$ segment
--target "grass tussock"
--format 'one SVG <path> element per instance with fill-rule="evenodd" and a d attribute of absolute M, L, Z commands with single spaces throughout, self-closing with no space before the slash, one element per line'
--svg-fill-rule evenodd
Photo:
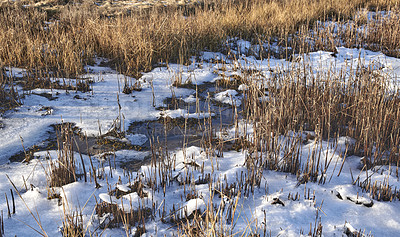
<path fill-rule="evenodd" d="M 71 236 L 76 237 L 84 237 L 85 235 L 83 223 L 83 216 L 81 213 L 75 212 L 69 215 L 64 212 L 64 215 L 63 226 L 61 229 L 61 233 L 63 237 Z"/>
<path fill-rule="evenodd" d="M 14 86 L 13 78 L 11 77 L 7 77 L 3 69 L 0 69 L 0 114 L 6 111 L 16 107 L 20 105 L 21 104 L 20 97 L 20 96 L 17 90 Z"/>
<path fill-rule="evenodd" d="M 125 225 L 125 228 L 129 229 L 136 226 L 144 232 L 145 230 L 143 226 L 145 222 L 149 217 L 151 213 L 151 209 L 147 208 L 140 208 L 136 210 L 134 209 L 129 210 L 129 211 L 121 209 L 118 204 L 114 203 L 100 202 L 102 203 L 97 204 L 95 209 L 98 216 L 103 218 L 103 220 L 100 224 L 100 228 L 104 229 L 107 228 L 116 228 L 122 226 L 120 225 Z"/>
<path fill-rule="evenodd" d="M 62 124 L 61 127 L 61 133 L 58 140 L 58 158 L 56 162 L 50 161 L 50 166 L 49 181 L 48 179 L 49 184 L 49 188 L 56 187 L 62 187 L 63 185 L 71 183 L 77 180 L 76 165 L 73 148 L 73 132 L 70 124 Z"/>

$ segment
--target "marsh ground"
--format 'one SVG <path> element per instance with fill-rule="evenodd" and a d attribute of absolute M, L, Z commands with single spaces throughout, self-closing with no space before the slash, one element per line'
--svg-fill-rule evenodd
<path fill-rule="evenodd" d="M 399 186 L 398 175 L 400 135 L 399 84 L 400 75 L 399 42 L 399 12 L 395 1 L 356 1 L 344 6 L 331 1 L 218 1 L 200 4 L 188 3 L 135 11 L 117 10 L 128 3 L 122 1 L 93 3 L 19 2 L 15 8 L 5 1 L 2 7 L 2 28 L 0 57 L 2 65 L 0 91 L 3 112 L 0 121 L 0 191 L 5 194 L 0 204 L 3 214 L 1 235 L 34 236 L 276 236 L 397 236 L 400 232 Z M 293 8 L 299 9 L 296 14 L 286 15 Z M 106 4 L 115 7 L 105 11 Z"/>

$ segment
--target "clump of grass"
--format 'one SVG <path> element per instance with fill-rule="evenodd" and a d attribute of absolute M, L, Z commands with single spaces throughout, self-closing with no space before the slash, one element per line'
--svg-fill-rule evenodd
<path fill-rule="evenodd" d="M 386 178 L 382 181 L 377 181 L 373 182 L 372 183 L 371 178 L 368 178 L 361 182 L 358 178 L 355 182 L 356 185 L 360 186 L 363 191 L 370 194 L 371 198 L 372 198 L 379 201 L 389 201 L 400 200 L 400 191 L 395 188 L 394 190 L 391 185 L 389 183 L 389 179 L 386 179 Z"/>
<path fill-rule="evenodd" d="M 63 227 L 61 229 L 61 233 L 63 237 L 83 237 L 85 236 L 83 224 L 83 215 L 77 212 L 74 212 L 74 213 L 70 215 L 64 213 Z"/>
<path fill-rule="evenodd" d="M 149 194 L 144 189 L 144 185 L 140 177 L 128 186 L 129 190 L 122 191 L 118 188 L 109 191 L 109 195 L 115 196 L 118 200 L 109 202 L 105 201 L 96 204 L 95 208 L 95 212 L 100 219 L 100 223 L 99 228 L 103 229 L 108 228 L 115 228 L 119 227 L 123 225 L 126 232 L 130 232 L 132 227 L 136 228 L 135 236 L 139 236 L 146 232 L 145 222 L 153 215 L 154 211 L 153 209 L 146 206 L 144 199 L 148 197 Z M 141 200 L 138 206 L 134 205 L 132 200 L 128 202 L 128 210 L 125 208 L 127 203 L 124 203 L 123 196 L 131 193 L 136 193 Z M 117 203 L 120 202 L 121 206 Z M 154 209 L 154 203 L 153 206 Z"/>
<path fill-rule="evenodd" d="M 100 228 L 104 229 L 105 228 L 117 228 L 124 224 L 126 229 L 131 229 L 129 228 L 137 226 L 141 228 L 144 233 L 145 228 L 143 224 L 144 224 L 151 214 L 151 209 L 147 208 L 140 208 L 136 210 L 132 209 L 130 211 L 126 211 L 120 208 L 117 203 L 113 203 L 102 202 L 97 204 L 95 209 L 98 216 L 107 219 L 107 220 L 100 224 Z"/>
<path fill-rule="evenodd" d="M 31 7 L 24 7 L 16 4 L 12 6 L 2 8 L 1 13 L 1 31 L 0 40 L 2 47 L 0 57 L 3 64 L 37 70 L 58 71 L 67 76 L 76 74 L 83 71 L 84 62 L 90 57 L 90 61 L 93 55 L 90 50 L 88 51 L 85 46 L 80 45 L 78 38 L 64 36 L 67 33 L 68 25 L 62 24 L 48 24 L 44 23 L 48 20 L 46 13 Z M 79 25 L 74 26 L 79 28 Z"/>
<path fill-rule="evenodd" d="M 60 187 L 66 184 L 74 182 L 77 180 L 75 159 L 73 149 L 73 132 L 70 124 L 66 123 L 61 125 L 61 132 L 58 138 L 58 159 L 54 162 L 50 160 L 50 172 L 49 177 L 48 183 L 49 181 L 49 187 Z"/>
<path fill-rule="evenodd" d="M 384 14 L 378 14 L 376 18 L 372 21 L 369 21 L 367 25 L 368 33 L 365 40 L 366 42 L 365 44 L 367 48 L 377 51 L 381 51 L 389 56 L 400 57 L 400 53 L 398 49 L 400 48 L 400 27 L 398 23 L 400 20 L 400 11 L 397 9 L 392 9 L 388 15 Z M 381 29 L 375 32 L 373 29 Z"/>
<path fill-rule="evenodd" d="M 12 77 L 7 77 L 5 74 L 4 69 L 0 67 L 0 114 L 4 112 L 20 105 L 21 105 L 20 96 L 17 90 L 14 86 Z"/>

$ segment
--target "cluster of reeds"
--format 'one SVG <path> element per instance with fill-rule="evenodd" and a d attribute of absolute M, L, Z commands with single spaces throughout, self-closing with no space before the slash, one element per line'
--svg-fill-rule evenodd
<path fill-rule="evenodd" d="M 128 186 L 129 190 L 122 191 L 117 188 L 115 188 L 109 191 L 109 195 L 115 196 L 117 200 L 108 202 L 104 201 L 96 204 L 95 208 L 95 212 L 101 220 L 99 226 L 99 228 L 103 229 L 108 228 L 115 228 L 123 226 L 128 236 L 132 228 L 136 228 L 134 236 L 141 236 L 146 230 L 146 222 L 150 217 L 154 218 L 155 208 L 156 208 L 154 204 L 152 204 L 150 209 L 146 204 L 144 200 L 148 197 L 148 193 L 143 190 L 144 186 L 140 177 Z M 132 200 L 126 201 L 130 203 L 124 203 L 122 197 L 127 194 L 131 194 L 136 193 L 142 202 L 134 204 Z M 127 176 L 130 178 L 130 174 L 128 172 Z M 128 210 L 124 208 L 128 205 Z"/>
<path fill-rule="evenodd" d="M 388 85 L 390 78 L 376 70 L 361 65 L 355 68 L 330 69 L 325 73 L 315 74 L 304 58 L 299 67 L 286 70 L 275 69 L 272 78 L 266 78 L 259 74 L 247 76 L 247 86 L 248 90 L 244 92 L 243 110 L 245 120 L 252 124 L 254 132 L 247 137 L 236 137 L 237 141 L 242 143 L 250 152 L 246 163 L 253 180 L 258 180 L 263 170 L 256 171 L 261 167 L 292 173 L 298 175 L 300 183 L 311 181 L 326 182 L 326 172 L 332 163 L 332 157 L 322 152 L 322 141 L 328 141 L 335 152 L 337 148 L 336 138 L 340 136 L 347 136 L 355 139 L 355 144 L 347 144 L 346 150 L 341 155 L 344 159 L 348 155 L 356 154 L 364 157 L 366 170 L 374 166 L 383 164 L 398 166 L 399 161 L 398 154 L 400 134 L 398 100 L 399 92 L 391 89 Z M 313 142 L 313 148 L 306 155 L 302 148 L 303 144 Z M 305 131 L 313 131 L 314 135 L 303 136 Z M 300 158 L 307 155 L 307 162 L 300 163 Z M 378 193 L 384 189 L 374 188 Z M 392 197 L 398 195 L 390 192 Z M 257 182 L 251 182 L 256 187 Z M 243 139 L 249 142 L 243 143 Z"/>
<path fill-rule="evenodd" d="M 20 97 L 20 96 L 17 90 L 14 86 L 13 78 L 11 77 L 7 77 L 5 74 L 4 69 L 0 68 L 0 113 L 1 113 L 8 110 L 18 106 L 21 104 Z"/>
<path fill-rule="evenodd" d="M 69 215 L 64 212 L 64 216 L 63 225 L 61 232 L 62 236 L 84 237 L 85 236 L 83 222 L 82 218 L 83 220 L 82 214 L 77 213 L 79 212 L 74 212 L 73 214 Z"/>
<path fill-rule="evenodd" d="M 120 227 L 122 224 L 128 231 L 132 227 L 139 228 L 141 232 L 145 232 L 145 223 L 151 214 L 151 209 L 142 207 L 137 209 L 125 210 L 119 207 L 117 203 L 111 203 L 103 202 L 96 205 L 96 214 L 100 217 L 108 219 L 100 224 L 100 228 L 104 229 L 107 228 L 113 228 Z"/>
<path fill-rule="evenodd" d="M 265 57 L 272 56 L 292 59 L 290 54 L 295 53 L 301 54 L 321 50 L 337 52 L 336 47 L 342 46 L 350 48 L 364 48 L 376 51 L 380 51 L 389 56 L 399 57 L 400 55 L 398 50 L 399 46 L 400 29 L 397 23 L 399 19 L 399 12 L 398 7 L 388 7 L 383 11 L 371 12 L 364 8 L 356 11 L 352 13 L 351 17 L 338 16 L 332 17 L 325 15 L 323 19 L 319 19 L 308 24 L 301 24 L 295 33 L 291 33 L 274 43 L 283 47 L 289 47 L 291 48 L 278 51 L 270 51 L 271 44 L 265 44 L 261 51 Z"/>
<path fill-rule="evenodd" d="M 354 183 L 361 187 L 363 191 L 370 194 L 371 198 L 372 198 L 379 201 L 389 201 L 400 200 L 400 191 L 395 188 L 393 189 L 392 185 L 389 184 L 389 179 L 379 180 L 373 182 L 370 180 L 372 179 L 367 177 L 365 180 L 361 181 L 358 178 Z"/>
<path fill-rule="evenodd" d="M 396 57 L 400 57 L 399 46 L 400 48 L 400 27 L 398 23 L 400 19 L 400 13 L 398 9 L 389 9 L 384 12 L 377 12 L 376 14 L 366 13 L 360 16 L 357 15 L 354 21 L 346 25 L 340 26 L 347 29 L 341 29 L 342 34 L 341 37 L 351 39 L 344 43 L 346 47 L 362 47 L 376 51 L 380 51 L 390 56 Z"/>
<path fill-rule="evenodd" d="M 71 128 L 71 124 L 66 123 L 60 126 L 61 129 L 60 134 L 58 137 L 58 158 L 55 162 L 49 161 L 50 166 L 49 183 L 49 187 L 60 187 L 66 184 L 72 183 L 77 180 L 76 167 L 76 163 L 74 155 L 73 146 L 73 132 Z"/>
<path fill-rule="evenodd" d="M 2 49 L 0 55 L 1 60 L 4 65 L 8 65 L 38 70 L 57 71 L 67 76 L 75 75 L 83 71 L 84 62 L 91 62 L 93 55 L 93 50 L 89 50 L 92 44 L 83 45 L 85 42 L 80 39 L 78 35 L 72 33 L 79 30 L 80 26 L 77 20 L 73 26 L 60 20 L 59 24 L 47 22 L 48 18 L 46 13 L 34 8 L 26 7 L 17 4 L 7 7 L 3 7 L 0 12 L 1 16 L 1 35 Z"/>

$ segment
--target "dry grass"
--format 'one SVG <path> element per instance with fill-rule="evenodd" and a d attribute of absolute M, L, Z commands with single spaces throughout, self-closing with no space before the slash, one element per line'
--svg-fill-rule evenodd
<path fill-rule="evenodd" d="M 144 228 L 144 224 L 145 222 L 151 214 L 151 209 L 147 208 L 140 208 L 136 210 L 132 209 L 129 211 L 121 209 L 115 202 L 111 204 L 106 202 L 101 203 L 96 205 L 96 214 L 100 217 L 104 217 L 107 219 L 105 222 L 101 223 L 100 228 L 104 229 L 107 228 L 116 228 L 122 226 L 120 225 L 125 225 L 125 228 L 129 229 L 136 226 L 141 229 Z M 141 231 L 145 232 L 145 229 L 141 230 Z"/>
<path fill-rule="evenodd" d="M 71 183 L 77 180 L 76 169 L 76 164 L 73 149 L 73 132 L 70 124 L 61 124 L 61 130 L 60 134 L 58 138 L 58 158 L 56 162 L 50 161 L 50 172 L 48 178 L 48 184 L 49 188 L 56 187 L 62 187 L 63 185 Z"/>
<path fill-rule="evenodd" d="M 335 46 L 364 47 L 382 51 L 393 56 L 399 56 L 399 14 L 397 1 L 358 0 L 349 2 L 344 0 L 330 1 L 299 0 L 267 1 L 256 0 L 252 1 L 216 1 L 211 4 L 203 4 L 184 7 L 153 8 L 110 17 L 87 1 L 77 5 L 68 4 L 55 12 L 44 11 L 39 7 L 24 7 L 18 4 L 10 5 L 5 4 L 0 10 L 0 63 L 4 66 L 24 67 L 39 75 L 46 75 L 51 72 L 56 76 L 75 77 L 84 72 L 84 66 L 92 63 L 94 55 L 110 58 L 110 65 L 127 75 L 139 77 L 141 72 L 151 70 L 157 63 L 166 62 L 186 63 L 190 57 L 202 50 L 216 50 L 230 52 L 225 41 L 231 37 L 248 39 L 263 46 L 259 56 L 274 56 L 288 58 L 295 52 L 305 53 L 316 49 L 335 50 Z M 209 184 L 210 200 L 204 213 L 198 212 L 189 217 L 173 218 L 178 210 L 162 210 L 161 218 L 177 226 L 183 236 L 233 235 L 232 230 L 224 230 L 224 223 L 233 221 L 239 198 L 251 196 L 260 185 L 263 171 L 268 168 L 298 175 L 299 184 L 311 181 L 326 183 L 326 171 L 331 164 L 330 157 L 321 153 L 321 140 L 331 141 L 335 148 L 337 136 L 348 136 L 356 139 L 356 145 L 347 148 L 346 155 L 357 154 L 366 157 L 365 167 L 369 168 L 378 164 L 399 164 L 400 127 L 399 92 L 390 91 L 386 84 L 387 78 L 361 66 L 345 80 L 343 71 L 314 75 L 310 66 L 304 61 L 302 66 L 283 73 L 276 71 L 273 80 L 267 80 L 252 70 L 241 68 L 244 76 L 241 80 L 250 88 L 244 93 L 243 110 L 244 120 L 254 125 L 253 138 L 237 136 L 235 147 L 250 150 L 246 161 L 247 175 L 238 177 L 234 185 L 212 180 L 212 176 L 201 171 L 205 182 Z M 60 153 L 58 164 L 51 163 L 49 187 L 61 186 L 76 180 L 75 161 L 73 156 L 71 131 L 66 127 L 59 149 Z M 153 190 L 165 190 L 176 181 L 172 174 L 175 167 L 174 159 L 168 156 L 168 152 L 151 147 L 153 177 L 148 177 L 143 185 Z M 99 216 L 113 213 L 108 226 L 128 225 L 141 227 L 145 231 L 144 222 L 158 210 L 144 208 L 127 212 L 119 208 L 117 204 L 102 203 L 97 205 L 96 211 Z M 376 184 L 357 182 L 377 200 L 392 200 L 399 197 L 398 192 L 391 190 L 388 183 Z M 356 11 L 363 8 L 392 10 L 390 17 L 377 16 L 376 21 L 368 21 Z M 10 96 L 14 91 L 6 86 L 14 84 L 1 73 L 0 86 L 0 100 L 10 104 L 16 96 Z M 73 215 L 65 222 L 72 230 L 66 229 L 65 235 L 79 236 L 82 229 L 78 216 Z M 317 142 L 303 167 L 299 161 L 301 144 L 312 140 Z M 179 183 L 184 188 L 186 197 L 196 197 L 195 184 L 190 178 Z M 208 139 L 204 144 L 211 157 L 217 149 L 210 125 Z M 283 140 L 281 136 L 292 132 L 315 131 L 315 137 L 302 138 L 297 136 Z M 213 206 L 212 199 L 215 195 L 227 197 L 230 201 L 228 206 Z M 317 20 L 338 22 L 338 33 L 333 27 L 318 25 Z M 285 47 L 284 51 L 276 55 L 268 48 L 274 44 Z M 321 234 L 322 228 L 316 221 L 314 228 L 309 228 L 312 236 Z M 357 30 L 362 26 L 367 26 L 362 34 Z M 94 180 L 97 176 L 96 170 L 92 167 Z M 267 94 L 270 99 L 261 98 Z"/>
<path fill-rule="evenodd" d="M 399 162 L 400 114 L 398 107 L 399 92 L 390 90 L 387 85 L 387 77 L 362 66 L 349 73 L 344 73 L 348 68 L 315 75 L 306 59 L 300 67 L 285 71 L 276 69 L 274 78 L 266 78 L 256 71 L 243 67 L 238 67 L 248 88 L 244 95 L 243 108 L 244 119 L 254 127 L 251 136 L 235 137 L 238 146 L 249 151 L 244 164 L 248 171 L 243 175 L 237 174 L 236 183 L 225 183 L 221 177 L 213 181 L 213 171 L 207 176 L 201 166 L 191 163 L 186 163 L 187 172 L 179 184 L 189 198 L 197 197 L 196 184 L 191 178 L 191 171 L 200 171 L 209 185 L 210 199 L 205 212 L 197 212 L 189 217 L 175 218 L 176 209 L 168 210 L 162 218 L 178 226 L 179 236 L 233 236 L 237 234 L 256 235 L 263 231 L 254 229 L 255 224 L 249 219 L 249 229 L 236 233 L 227 228 L 236 219 L 231 216 L 238 212 L 238 200 L 244 197 L 251 197 L 260 185 L 265 169 L 277 170 L 298 175 L 298 185 L 308 182 L 328 183 L 333 173 L 327 173 L 328 168 L 335 165 L 332 161 L 332 155 L 323 152 L 322 141 L 328 141 L 331 148 L 337 152 L 337 136 L 348 136 L 356 140 L 354 145 L 348 144 L 344 152 L 340 151 L 342 159 L 354 154 L 365 157 L 364 171 L 374 166 L 385 164 L 396 166 L 392 170 L 397 170 Z M 154 172 L 152 177 L 147 177 L 147 186 L 155 190 L 166 190 L 176 179 L 169 174 L 175 167 L 174 158 L 160 150 L 153 153 L 152 169 L 161 171 Z M 364 191 L 370 193 L 371 198 L 381 201 L 392 201 L 400 199 L 399 191 L 391 187 L 388 180 L 372 182 L 370 178 L 363 180 L 356 179 L 354 183 Z M 317 214 L 315 222 L 310 224 L 309 236 L 323 236 L 323 227 Z M 209 154 L 209 158 L 219 160 L 215 156 L 217 149 L 221 149 L 220 144 L 211 141 L 204 143 Z M 315 143 L 306 160 L 301 150 L 304 143 Z M 225 197 L 228 202 L 220 206 L 212 204 L 215 197 Z M 315 201 L 315 196 L 305 189 L 304 199 Z M 304 131 L 315 131 L 315 136 L 302 137 Z M 297 194 L 290 199 L 297 200 L 301 196 Z M 343 169 L 337 164 L 336 172 Z M 275 204 L 283 203 L 279 200 L 273 200 Z M 264 227 L 265 234 L 269 227 Z M 302 155 L 303 163 L 299 162 Z M 346 78 L 342 75 L 352 75 Z"/>
<path fill-rule="evenodd" d="M 307 52 L 320 49 L 333 50 L 342 41 L 348 47 L 365 47 L 376 50 L 380 50 L 392 56 L 399 56 L 399 42 L 398 5 L 397 1 L 386 0 L 328 1 L 303 0 L 289 1 L 236 1 L 232 0 L 198 4 L 160 6 L 146 9 L 140 8 L 110 17 L 108 12 L 89 1 L 71 3 L 56 1 L 38 2 L 28 7 L 24 6 L 24 2 L 3 2 L 0 7 L 0 64 L 1 68 L 10 66 L 28 68 L 31 76 L 40 79 L 35 85 L 53 87 L 54 83 L 50 78 L 61 77 L 75 78 L 84 71 L 84 65 L 92 64 L 94 55 L 110 58 L 110 65 L 127 75 L 140 76 L 142 71 L 149 71 L 159 62 L 187 62 L 190 56 L 195 55 L 200 51 L 205 50 L 230 52 L 225 42 L 228 38 L 237 37 L 247 39 L 262 46 L 258 56 L 267 57 L 272 56 L 288 58 L 295 52 Z M 381 17 L 376 21 L 367 22 L 367 32 L 360 34 L 357 28 L 365 23 L 365 17 L 354 16 L 361 7 L 378 10 L 385 9 L 394 11 L 391 17 Z M 5 90 L 5 84 L 13 84 L 2 75 L 0 81 L 0 98 L 7 109 L 15 106 L 18 96 L 11 90 Z M 316 20 L 330 20 L 339 21 L 341 26 L 351 24 L 353 27 L 339 27 L 340 33 L 335 33 L 332 28 L 315 25 Z M 277 53 L 270 50 L 272 44 L 280 45 L 284 49 Z M 62 6 L 56 11 L 49 10 L 44 6 Z M 347 19 L 357 19 L 347 23 Z"/>
<path fill-rule="evenodd" d="M 0 70 L 0 114 L 4 112 L 20 105 L 21 103 L 19 94 L 16 88 L 13 86 L 14 84 L 12 77 L 6 77 L 3 71 L 4 70 Z"/>
<path fill-rule="evenodd" d="M 82 214 L 76 212 L 70 215 L 64 212 L 64 215 L 63 226 L 61 229 L 61 233 L 63 237 L 71 236 L 76 237 L 83 237 L 85 236 L 83 222 L 82 218 L 83 220 Z"/>
<path fill-rule="evenodd" d="M 241 142 L 241 146 L 251 152 L 246 163 L 249 175 L 245 183 L 251 184 L 251 190 L 258 185 L 264 168 L 297 174 L 300 184 L 310 181 L 325 183 L 332 174 L 325 173 L 331 164 L 332 157 L 322 153 L 322 141 L 329 141 L 332 148 L 337 149 L 336 137 L 347 136 L 356 139 L 355 145 L 349 144 L 341 156 L 346 157 L 354 154 L 363 157 L 365 171 L 378 165 L 392 165 L 398 167 L 400 161 L 398 156 L 400 141 L 400 111 L 398 107 L 399 92 L 391 90 L 388 86 L 388 77 L 361 66 L 354 71 L 350 70 L 350 77 L 345 77 L 344 71 L 331 71 L 326 73 L 314 74 L 306 59 L 299 68 L 293 68 L 287 72 L 277 69 L 275 75 L 272 79 L 267 79 L 258 74 L 246 76 L 248 89 L 245 93 L 243 107 L 246 121 L 252 124 L 254 131 L 249 138 L 237 137 L 237 142 Z M 391 190 L 387 180 L 380 183 L 371 184 L 370 180 L 357 180 L 356 183 L 378 200 L 392 200 L 399 196 L 397 190 Z M 299 160 L 302 155 L 301 148 L 303 143 L 315 142 L 307 158 L 307 162 L 302 165 Z M 303 131 L 315 131 L 315 136 L 302 137 Z M 296 135 L 288 135 L 295 131 Z M 282 139 L 281 134 L 288 138 Z"/>
<path fill-rule="evenodd" d="M 111 59 L 113 65 L 126 74 L 138 75 L 140 71 L 149 70 L 158 62 L 175 61 L 185 62 L 190 56 L 201 50 L 221 50 L 227 37 L 239 37 L 255 41 L 270 42 L 274 37 L 283 42 L 287 41 L 287 37 L 294 33 L 302 26 L 311 27 L 316 20 L 333 19 L 348 19 L 359 7 L 378 6 L 384 9 L 395 5 L 395 1 L 336 1 L 321 1 L 297 0 L 295 1 L 230 1 L 226 2 L 217 1 L 210 5 L 205 4 L 196 6 L 159 8 L 144 10 L 109 18 L 87 1 L 77 5 L 66 5 L 59 14 L 53 15 L 34 7 L 24 7 L 17 4 L 1 8 L 0 41 L 0 60 L 2 64 L 58 72 L 62 75 L 72 76 L 83 72 L 83 66 L 91 62 L 94 55 L 102 56 Z M 396 38 L 384 38 L 390 41 L 386 46 L 392 46 Z"/>

